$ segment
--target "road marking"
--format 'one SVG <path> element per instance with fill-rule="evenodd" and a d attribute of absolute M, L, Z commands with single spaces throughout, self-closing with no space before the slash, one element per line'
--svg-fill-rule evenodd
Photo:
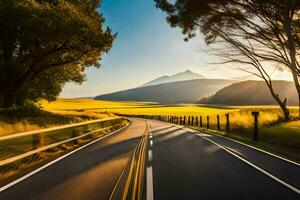
<path fill-rule="evenodd" d="M 214 135 L 231 141 L 232 141 L 248 147 L 256 150 L 267 154 L 280 159 L 290 163 L 294 164 L 298 166 L 300 166 L 300 164 L 296 162 L 292 161 L 282 157 L 269 152 L 256 147 L 252 146 L 236 140 L 229 138 L 219 135 Z"/>
<path fill-rule="evenodd" d="M 152 200 L 154 199 L 153 195 L 154 197 L 153 192 L 153 171 L 152 166 L 148 167 L 147 168 L 147 176 L 146 191 L 146 200 Z"/>
<path fill-rule="evenodd" d="M 92 145 L 92 144 L 104 139 L 116 133 L 121 131 L 126 128 L 131 124 L 129 122 L 126 126 L 120 129 L 106 135 L 91 142 L 72 151 L 52 161 L 37 169 L 15 180 L 0 188 L 0 192 L 2 192 L 7 189 L 28 178 L 39 172 L 48 167 L 69 156 L 79 151 L 88 146 Z"/>
<path fill-rule="evenodd" d="M 152 152 L 152 150 L 150 148 L 148 151 L 148 161 L 151 162 L 152 162 L 153 157 Z"/>
<path fill-rule="evenodd" d="M 286 187 L 292 190 L 298 194 L 300 194 L 300 190 L 297 188 L 287 183 L 273 175 L 261 168 L 252 163 L 236 154 L 227 149 L 221 145 L 215 142 L 208 138 L 202 137 L 204 136 L 199 135 L 199 136 L 208 141 L 218 146 L 227 152 L 232 155 L 249 165 L 259 171 L 276 181 Z"/>
<path fill-rule="evenodd" d="M 149 134 L 149 138 L 152 139 L 153 138 L 152 134 Z"/>
<path fill-rule="evenodd" d="M 235 140 L 231 138 L 226 137 L 221 135 L 213 134 L 215 133 L 210 133 L 210 135 L 213 135 L 224 139 L 229 140 L 248 147 L 256 150 L 267 154 L 271 156 L 275 157 L 284 161 L 294 164 L 298 166 L 300 166 L 300 163 L 298 163 L 294 161 L 288 159 L 272 153 L 264 150 L 257 147 L 252 146 L 248 144 Z M 195 130 L 193 129 L 192 129 L 193 131 Z M 197 132 L 199 132 L 198 130 Z"/>
<path fill-rule="evenodd" d="M 125 165 L 122 170 L 114 187 L 110 195 L 109 200 L 112 200 L 114 194 L 118 186 L 120 181 L 121 181 L 121 177 L 122 178 L 125 171 L 126 165 Z"/>
<path fill-rule="evenodd" d="M 150 140 L 150 148 L 154 147 L 153 146 L 153 140 Z"/>

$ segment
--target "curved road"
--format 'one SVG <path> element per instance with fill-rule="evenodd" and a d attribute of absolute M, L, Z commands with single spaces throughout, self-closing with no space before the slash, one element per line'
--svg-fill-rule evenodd
<path fill-rule="evenodd" d="M 152 195 L 156 200 L 211 199 L 234 200 L 274 199 L 283 200 L 293 200 L 300 199 L 299 194 L 263 173 L 259 169 L 265 170 L 269 172 L 299 190 L 300 184 L 300 167 L 296 165 L 282 160 L 250 148 L 217 136 L 209 135 L 176 125 L 154 121 L 150 121 L 152 131 L 150 141 L 149 149 L 152 155 L 146 172 L 152 171 L 147 177 L 148 190 L 152 181 L 153 193 Z M 259 168 L 256 168 L 246 163 L 249 161 Z"/>
<path fill-rule="evenodd" d="M 147 124 L 142 120 L 132 119 L 129 127 L 123 130 L 94 143 L 46 168 L 36 174 L 6 190 L 0 193 L 0 200 L 13 200 L 17 199 L 32 200 L 80 200 L 78 199 L 91 200 L 108 199 L 123 169 L 128 161 L 131 152 L 139 141 L 145 130 Z"/>
<path fill-rule="evenodd" d="M 212 199 L 235 200 L 272 199 L 289 200 L 300 199 L 300 165 L 286 161 L 244 145 L 218 136 L 208 135 L 180 126 L 149 120 L 150 128 L 145 178 L 146 184 L 145 200 L 175 200 Z M 24 199 L 26 200 L 37 199 L 73 200 L 82 199 L 92 200 L 97 199 L 104 200 L 108 199 L 123 169 L 128 161 L 132 151 L 144 133 L 146 126 L 145 120 L 131 119 L 131 125 L 126 129 L 109 136 L 65 158 L 10 188 L 0 193 L 0 200 Z"/>

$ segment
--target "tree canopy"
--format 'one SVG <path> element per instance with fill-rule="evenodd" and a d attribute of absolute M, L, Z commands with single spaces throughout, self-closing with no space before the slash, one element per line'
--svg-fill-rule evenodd
<path fill-rule="evenodd" d="M 104 17 L 96 10 L 100 5 L 100 0 L 0 0 L 0 101 L 3 107 L 14 107 L 16 103 L 21 104 L 27 99 L 45 98 L 49 100 L 56 98 L 61 90 L 64 83 L 71 81 L 79 83 L 85 80 L 84 70 L 89 66 L 100 67 L 101 59 L 102 55 L 110 50 L 115 36 L 109 28 L 103 30 L 104 24 Z"/>
<path fill-rule="evenodd" d="M 223 63 L 236 63 L 246 65 L 246 68 L 240 67 L 240 69 L 260 77 L 266 82 L 274 98 L 282 108 L 287 119 L 288 117 L 288 111 L 285 104 L 285 99 L 278 96 L 273 88 L 271 75 L 266 71 L 266 65 L 272 64 L 280 68 L 288 69 L 291 73 L 300 98 L 300 86 L 299 82 L 300 68 L 299 46 L 300 42 L 300 1 L 296 0 L 192 0 L 179 0 L 175 1 L 161 0 L 155 0 L 157 6 L 167 13 L 167 20 L 172 27 L 179 27 L 186 36 L 186 41 L 196 36 L 198 29 L 203 33 L 207 44 L 224 44 L 219 53 L 223 58 Z"/>

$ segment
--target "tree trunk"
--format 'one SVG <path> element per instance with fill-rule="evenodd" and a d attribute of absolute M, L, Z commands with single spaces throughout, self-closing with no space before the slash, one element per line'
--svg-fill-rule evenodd
<path fill-rule="evenodd" d="M 270 90 L 271 94 L 275 100 L 279 105 L 284 115 L 284 120 L 287 121 L 290 119 L 290 114 L 289 109 L 288 109 L 286 104 L 282 102 L 278 95 L 276 95 L 272 87 Z"/>

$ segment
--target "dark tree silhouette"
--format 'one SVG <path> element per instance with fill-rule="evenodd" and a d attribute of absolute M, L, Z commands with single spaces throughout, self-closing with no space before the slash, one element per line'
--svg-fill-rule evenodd
<path fill-rule="evenodd" d="M 272 80 L 266 68 L 267 65 L 274 64 L 280 68 L 286 68 L 292 73 L 299 98 L 299 107 L 300 105 L 300 86 L 299 82 L 300 68 L 299 62 L 300 34 L 300 1 L 296 0 L 195 0 L 177 0 L 174 4 L 166 0 L 155 0 L 157 6 L 168 14 L 167 20 L 172 27 L 180 27 L 186 36 L 186 41 L 195 36 L 199 28 L 204 35 L 206 43 L 211 45 L 214 44 L 223 44 L 223 48 L 215 54 L 223 56 L 222 63 L 234 63 L 243 64 L 240 69 L 260 77 L 265 81 L 273 97 L 280 106 L 287 121 L 289 118 L 289 111 L 286 106 L 283 98 L 279 97 L 273 88 Z"/>
<path fill-rule="evenodd" d="M 68 81 L 72 81 L 80 83 L 84 80 L 84 72 L 85 68 L 92 66 L 100 67 L 100 60 L 103 53 L 108 52 L 115 37 L 109 28 L 103 30 L 104 17 L 95 10 L 100 6 L 99 0 L 67 0 L 63 1 L 51 0 L 34 0 L 30 1 L 24 0 L 0 0 L 0 102 L 4 108 L 15 108 L 16 102 L 21 103 L 26 99 L 42 97 L 49 99 L 55 98 L 60 91 L 63 84 Z"/>

